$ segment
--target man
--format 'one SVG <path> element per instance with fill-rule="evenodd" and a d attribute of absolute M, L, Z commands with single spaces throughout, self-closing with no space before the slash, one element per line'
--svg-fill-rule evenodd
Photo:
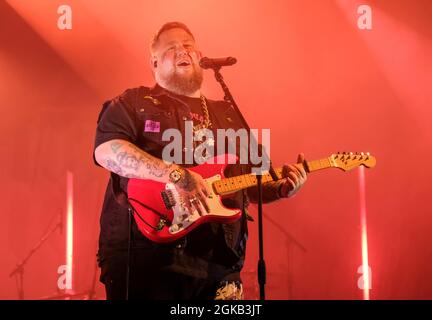
<path fill-rule="evenodd" d="M 125 299 L 126 291 L 128 257 L 130 256 L 129 299 L 241 299 L 243 295 L 240 274 L 244 262 L 248 219 L 247 209 L 248 201 L 256 202 L 256 188 L 250 188 L 245 192 L 238 192 L 223 200 L 226 207 L 243 209 L 242 218 L 232 224 L 205 223 L 174 243 L 160 244 L 147 239 L 138 229 L 136 223 L 132 220 L 132 232 L 129 238 L 128 218 L 127 183 L 129 178 L 154 180 L 163 183 L 173 183 L 189 211 L 196 210 L 201 214 L 209 210 L 207 202 L 208 191 L 202 177 L 181 164 L 167 163 L 162 160 L 163 148 L 169 143 L 161 139 L 165 129 L 178 129 L 184 134 L 186 121 L 193 121 L 194 132 L 204 129 L 231 128 L 238 130 L 241 126 L 238 116 L 230 105 L 222 101 L 211 101 L 205 98 L 200 90 L 203 78 L 199 62 L 201 54 L 196 45 L 194 37 L 186 25 L 178 22 L 164 24 L 155 36 L 151 46 L 151 66 L 157 86 L 151 88 L 141 87 L 128 90 L 118 97 L 105 103 L 98 120 L 94 156 L 98 164 L 111 172 L 111 177 L 105 196 L 101 218 L 101 229 L 98 254 L 101 271 L 101 280 L 105 286 L 108 299 Z M 284 166 L 285 179 L 263 185 L 263 201 L 268 202 L 294 195 L 306 181 L 306 173 L 301 164 L 305 159 L 301 153 L 297 164 Z M 251 170 L 243 165 L 230 165 L 224 174 L 234 176 Z M 128 256 L 129 239 L 132 250 Z"/>

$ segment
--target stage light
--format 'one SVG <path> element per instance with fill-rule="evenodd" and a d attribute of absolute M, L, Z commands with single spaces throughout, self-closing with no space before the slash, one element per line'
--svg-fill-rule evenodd
<path fill-rule="evenodd" d="M 66 260 L 67 268 L 70 272 L 70 278 L 71 288 L 68 289 L 71 291 L 73 290 L 73 173 L 67 170 L 66 181 L 66 206 L 67 210 L 66 212 L 67 216 L 66 229 Z"/>

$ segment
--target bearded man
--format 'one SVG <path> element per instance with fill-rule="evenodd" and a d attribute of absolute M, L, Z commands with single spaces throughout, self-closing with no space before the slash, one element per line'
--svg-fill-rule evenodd
<path fill-rule="evenodd" d="M 196 211 L 202 216 L 210 211 L 208 203 L 211 191 L 201 175 L 189 169 L 188 165 L 164 161 L 162 155 L 164 147 L 169 143 L 162 138 L 164 130 L 178 129 L 183 135 L 188 122 L 192 122 L 194 132 L 231 128 L 235 130 L 242 128 L 240 118 L 227 102 L 209 100 L 202 93 L 203 72 L 199 64 L 201 55 L 192 33 L 187 26 L 179 22 L 170 22 L 163 25 L 154 37 L 151 46 L 151 60 L 150 65 L 156 84 L 153 88 L 141 87 L 126 90 L 123 94 L 105 103 L 99 116 L 95 139 L 94 158 L 97 164 L 110 171 L 111 177 L 106 191 L 101 215 L 98 259 L 101 270 L 100 280 L 105 286 L 108 299 L 243 299 L 243 290 L 240 275 L 245 259 L 247 235 L 247 224 L 252 218 L 246 213 L 249 202 L 257 202 L 256 186 L 237 192 L 223 199 L 223 204 L 229 208 L 239 208 L 242 213 L 241 218 L 232 223 L 207 223 L 201 225 L 180 239 L 167 243 L 154 242 L 141 233 L 134 219 L 129 220 L 132 205 L 128 198 L 127 189 L 129 179 L 144 179 L 166 184 L 171 183 L 189 211 Z M 306 172 L 301 164 L 305 158 L 300 154 L 296 165 L 284 165 L 286 175 L 283 179 L 263 184 L 263 200 L 267 202 L 290 197 L 296 193 L 306 181 Z M 251 171 L 246 165 L 228 165 L 225 171 L 225 176 L 234 176 Z"/>

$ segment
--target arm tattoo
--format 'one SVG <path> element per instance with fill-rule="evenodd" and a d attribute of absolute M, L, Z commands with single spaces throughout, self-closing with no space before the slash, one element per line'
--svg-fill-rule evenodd
<path fill-rule="evenodd" d="M 122 146 L 122 144 L 118 142 L 112 142 L 111 144 L 111 148 L 114 153 L 118 153 L 117 152 Z"/>
<path fill-rule="evenodd" d="M 123 174 L 122 169 L 116 162 L 110 159 L 107 159 L 106 163 L 107 167 L 107 169 L 121 176 Z"/>
<path fill-rule="evenodd" d="M 122 168 L 132 169 L 136 171 L 138 170 L 141 164 L 142 161 L 143 163 L 143 158 L 141 157 L 139 158 L 133 154 L 126 152 L 120 152 L 117 156 L 116 158 L 119 164 Z"/>
<path fill-rule="evenodd" d="M 162 164 L 156 158 L 142 153 L 142 151 L 133 144 L 129 143 L 125 151 L 118 152 L 125 145 L 122 143 L 114 141 L 110 144 L 111 150 L 114 154 L 112 158 L 107 160 L 107 169 L 121 176 L 129 178 L 143 178 L 147 175 L 140 172 L 144 164 L 148 175 L 160 178 L 167 174 L 171 168 L 171 166 L 166 166 Z"/>
<path fill-rule="evenodd" d="M 170 169 L 170 166 L 168 167 L 161 166 L 160 162 L 155 159 L 155 158 L 147 156 L 145 157 L 140 156 L 139 159 L 138 165 L 136 170 L 141 167 L 141 164 L 145 164 L 148 171 L 150 175 L 157 177 L 162 177 L 167 174 Z M 129 148 L 130 147 L 138 154 L 140 153 L 140 149 L 138 149 L 135 145 L 131 144 L 129 144 Z"/>
<path fill-rule="evenodd" d="M 146 162 L 146 167 L 150 174 L 157 177 L 161 177 L 167 174 L 169 170 L 169 168 L 160 168 L 160 164 L 158 164 L 155 160 L 149 159 Z"/>

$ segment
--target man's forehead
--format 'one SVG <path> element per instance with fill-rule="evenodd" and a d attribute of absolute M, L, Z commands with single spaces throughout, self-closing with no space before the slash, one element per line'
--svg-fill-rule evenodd
<path fill-rule="evenodd" d="M 168 44 L 177 42 L 190 41 L 194 42 L 193 38 L 189 33 L 184 30 L 180 28 L 175 28 L 167 30 L 160 34 L 159 39 L 159 41 L 163 42 Z"/>

